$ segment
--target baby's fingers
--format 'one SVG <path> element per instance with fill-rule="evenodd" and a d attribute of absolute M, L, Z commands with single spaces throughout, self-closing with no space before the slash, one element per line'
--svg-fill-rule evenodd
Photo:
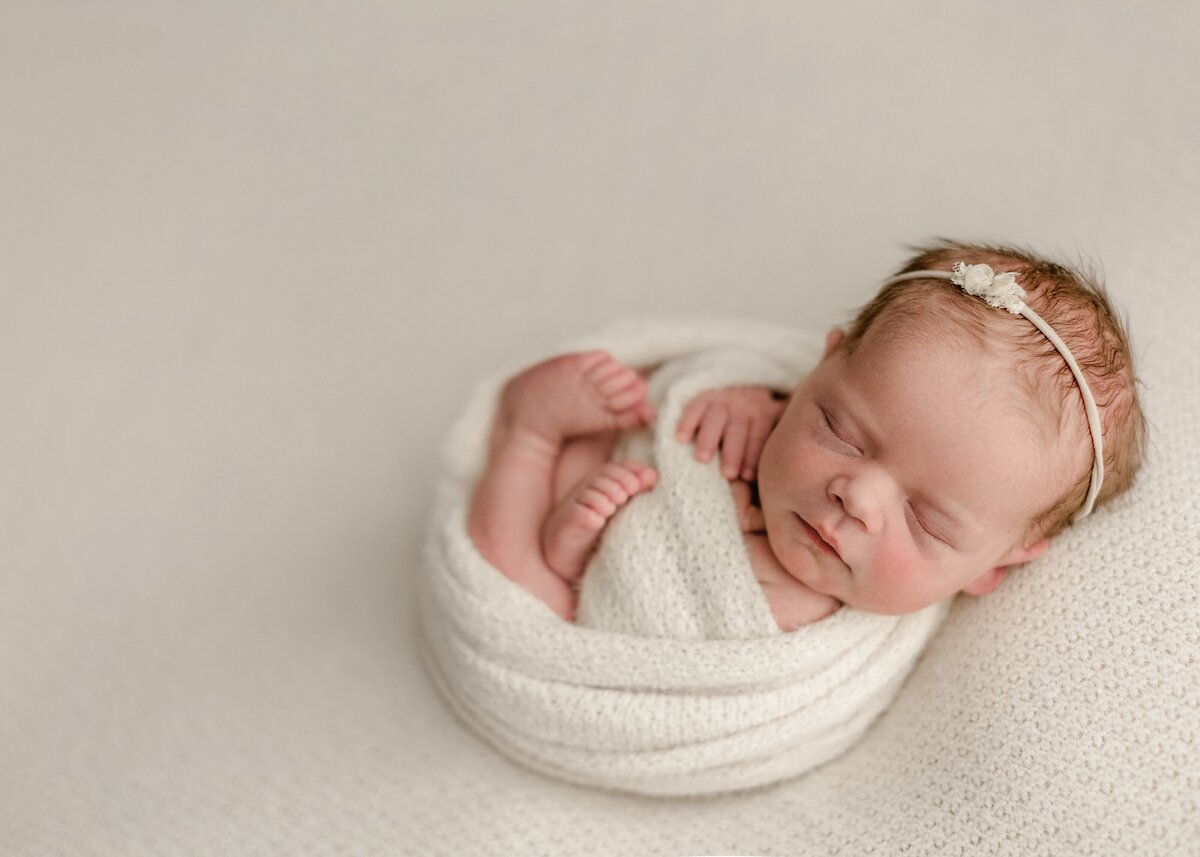
<path fill-rule="evenodd" d="M 683 409 L 677 428 L 677 438 L 681 441 L 688 441 L 693 438 L 707 407 L 707 403 L 702 397 L 693 400 Z"/>
<path fill-rule="evenodd" d="M 705 462 L 710 461 L 717 448 L 729 419 L 729 410 L 725 405 L 715 404 L 706 409 L 695 439 L 695 457 L 699 460 Z"/>
<path fill-rule="evenodd" d="M 742 478 L 751 481 L 755 478 L 759 461 L 767 438 L 772 428 L 771 424 L 764 420 L 758 419 L 751 422 L 742 465 Z"/>
<path fill-rule="evenodd" d="M 750 427 L 749 420 L 742 418 L 732 418 L 726 426 L 721 443 L 721 466 L 722 474 L 728 479 L 736 479 L 743 465 L 743 456 L 746 448 Z"/>

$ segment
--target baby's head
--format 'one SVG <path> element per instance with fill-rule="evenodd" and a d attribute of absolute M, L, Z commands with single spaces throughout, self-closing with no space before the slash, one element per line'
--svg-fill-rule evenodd
<path fill-rule="evenodd" d="M 994 589 L 1007 569 L 1038 556 L 1084 506 L 1092 481 L 1093 443 L 1081 391 L 1061 351 L 1028 318 L 991 306 L 941 277 L 889 281 L 846 330 L 831 330 L 820 365 L 798 386 L 759 460 L 759 489 L 770 544 L 779 561 L 804 584 L 860 609 L 889 614 L 910 613 L 961 590 L 978 596 Z M 1128 338 L 1105 293 L 1092 277 L 1017 249 L 943 241 L 920 250 L 894 276 L 921 271 L 949 272 L 958 262 L 1016 273 L 1026 304 L 1050 326 L 1073 355 L 1095 400 L 1103 445 L 1104 475 L 1095 504 L 1102 505 L 1130 488 L 1144 451 L 1145 424 L 1137 399 Z"/>

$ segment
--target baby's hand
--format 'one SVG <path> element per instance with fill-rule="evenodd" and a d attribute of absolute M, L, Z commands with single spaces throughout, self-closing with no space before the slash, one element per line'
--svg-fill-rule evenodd
<path fill-rule="evenodd" d="M 753 505 L 752 501 L 751 488 L 747 482 L 740 480 L 735 480 L 728 483 L 733 497 L 738 518 L 740 532 L 744 534 L 759 533 L 765 533 L 765 520 L 761 509 Z"/>
<path fill-rule="evenodd" d="M 729 479 L 754 480 L 764 443 L 786 407 L 786 400 L 776 399 L 769 387 L 737 386 L 707 391 L 694 398 L 684 409 L 677 430 L 678 439 L 685 442 L 694 439 L 696 460 L 710 461 L 719 446 L 722 474 Z"/>

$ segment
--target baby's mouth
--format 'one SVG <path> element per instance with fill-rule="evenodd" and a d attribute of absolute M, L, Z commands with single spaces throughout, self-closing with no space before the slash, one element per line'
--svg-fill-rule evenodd
<path fill-rule="evenodd" d="M 796 517 L 805 533 L 817 548 L 841 561 L 841 556 L 834 547 L 821 536 L 819 532 L 805 521 L 797 513 Z"/>

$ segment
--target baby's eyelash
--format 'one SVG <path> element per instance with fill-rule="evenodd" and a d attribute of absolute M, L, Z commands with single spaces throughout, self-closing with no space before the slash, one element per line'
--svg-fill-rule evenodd
<path fill-rule="evenodd" d="M 909 503 L 909 509 L 919 528 L 931 538 L 945 545 L 950 546 L 949 542 L 928 528 L 922 519 L 916 512 L 915 508 Z"/>
<path fill-rule="evenodd" d="M 829 415 L 827 411 L 822 407 L 820 410 L 827 429 L 842 443 L 854 449 L 857 454 L 861 452 L 856 445 L 852 443 L 840 435 L 834 427 Z"/>

